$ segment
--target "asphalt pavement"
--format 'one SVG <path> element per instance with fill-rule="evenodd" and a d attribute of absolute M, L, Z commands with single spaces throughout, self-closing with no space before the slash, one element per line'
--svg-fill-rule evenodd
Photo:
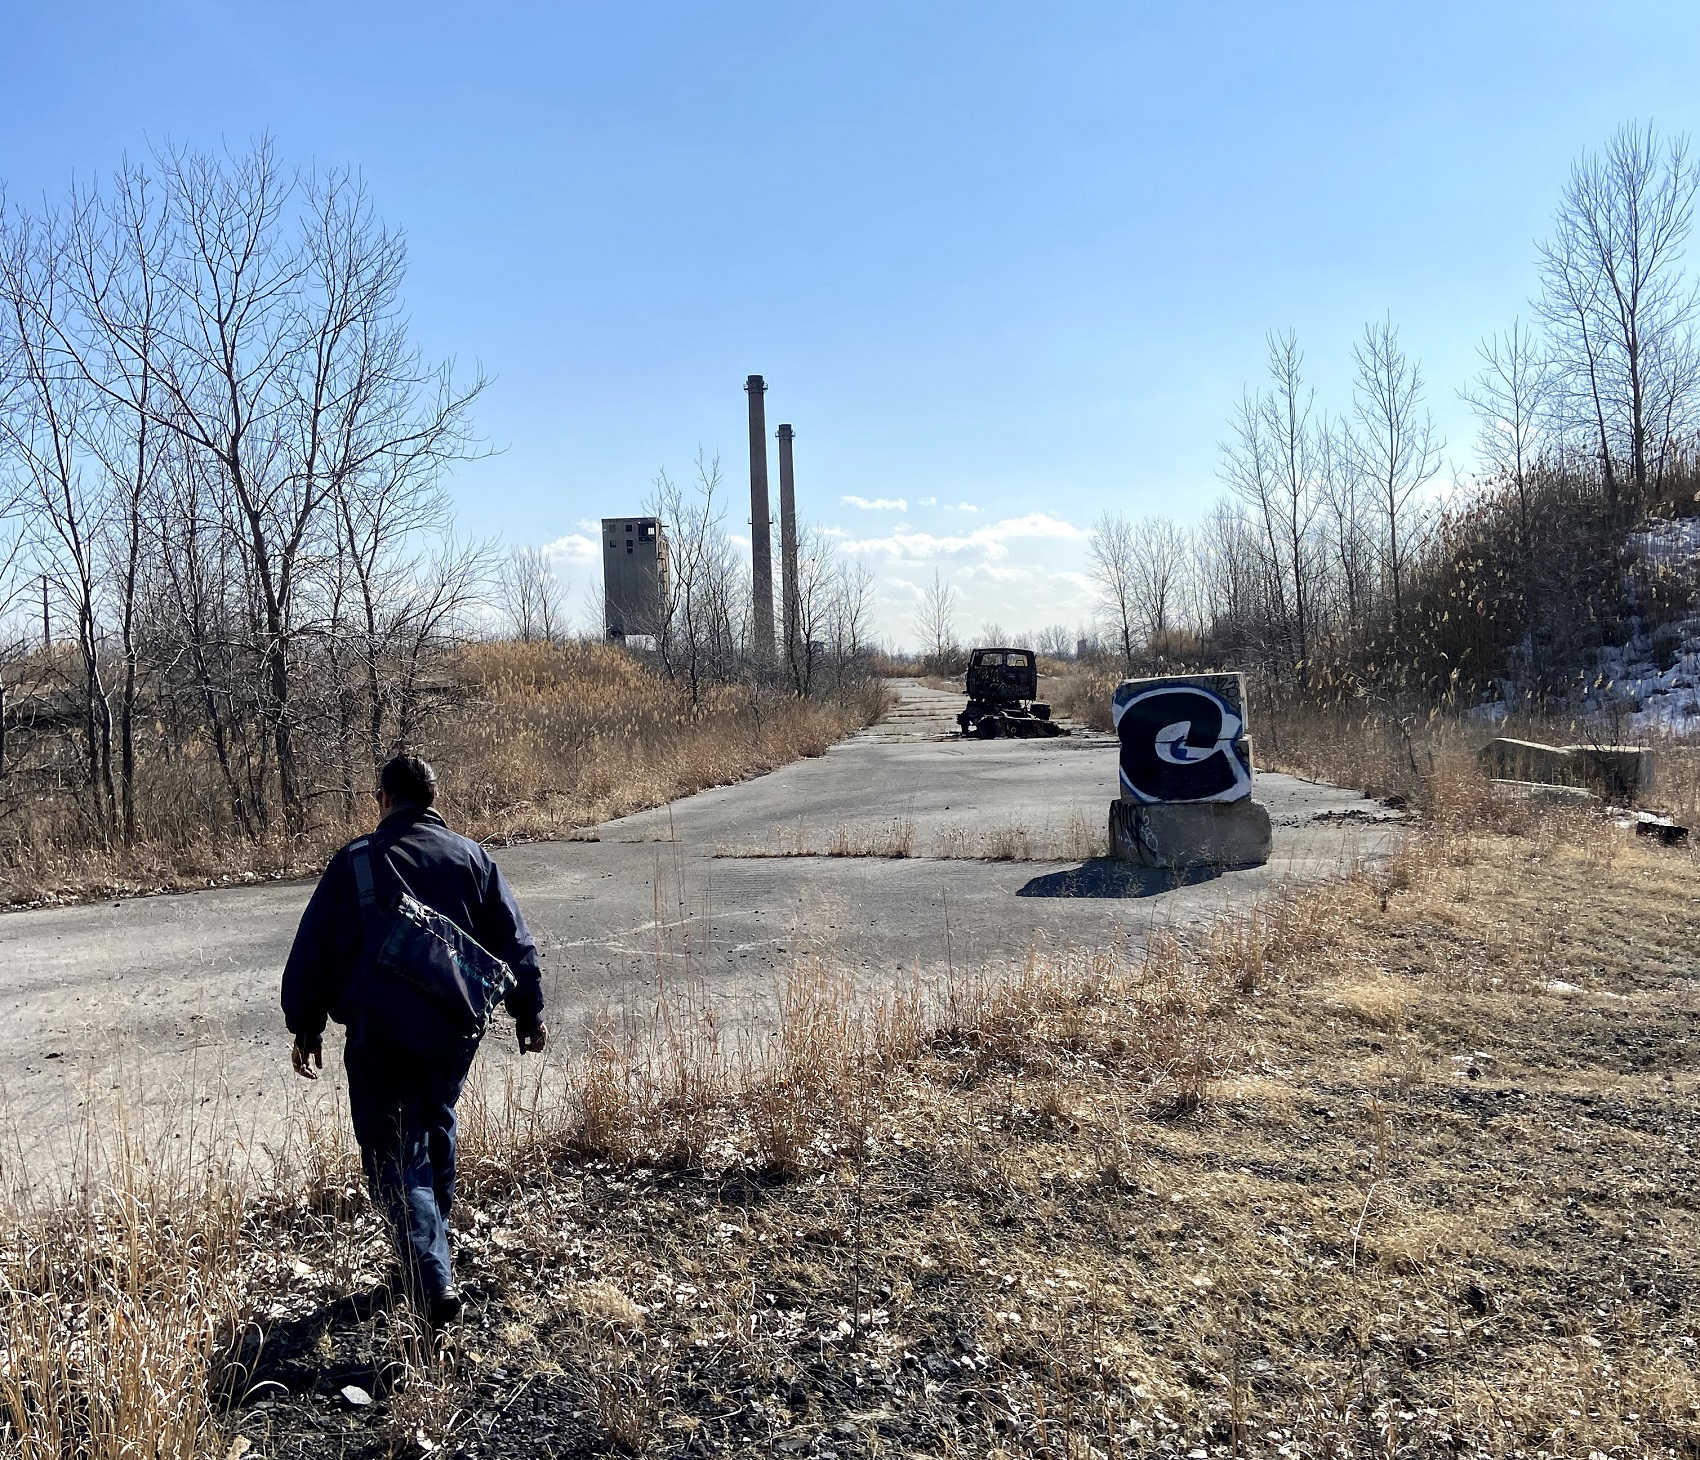
<path fill-rule="evenodd" d="M 497 852 L 542 950 L 550 1023 L 567 1051 L 599 1011 L 652 1006 L 659 989 L 687 984 L 713 1000 L 725 1021 L 759 1024 L 771 1009 L 779 976 L 801 950 L 835 959 L 869 980 L 1022 958 L 1035 945 L 1137 943 L 1154 925 L 1194 923 L 1251 903 L 1278 881 L 1322 877 L 1388 849 L 1397 833 L 1383 809 L 1351 792 L 1276 775 L 1259 775 L 1254 792 L 1275 821 L 1274 856 L 1268 866 L 1184 880 L 1115 863 L 1063 855 L 1085 830 L 1099 835 L 1116 786 L 1116 745 L 1108 735 L 988 742 L 958 738 L 952 720 L 964 700 L 905 681 L 887 718 L 818 757 L 601 826 L 600 840 L 511 846 Z M 0 914 L 0 1003 L 10 1056 L 0 1074 L 0 1186 L 56 1182 L 72 1169 L 91 1126 L 107 1133 L 117 1098 L 152 1139 L 272 1140 L 292 1100 L 332 1119 L 341 1083 L 336 1039 L 327 1040 L 327 1077 L 311 1089 L 292 1076 L 277 999 L 278 975 L 311 884 L 298 881 Z M 847 841 L 879 845 L 908 834 L 908 858 L 775 855 Z M 1021 838 L 1041 860 L 946 859 L 935 854 Z M 513 1061 L 510 1031 L 500 1031 L 479 1058 L 488 1075 Z"/>

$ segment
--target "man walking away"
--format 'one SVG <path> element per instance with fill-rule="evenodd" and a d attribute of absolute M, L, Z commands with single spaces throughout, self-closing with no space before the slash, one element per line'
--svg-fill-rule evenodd
<path fill-rule="evenodd" d="M 299 1076 L 315 1080 L 322 1065 L 322 1035 L 328 1017 L 346 1026 L 345 1060 L 352 1120 L 368 1187 L 396 1246 L 409 1295 L 438 1327 L 458 1317 L 463 1303 L 452 1278 L 447 1223 L 455 1189 L 456 1103 L 496 996 L 515 1020 L 521 1053 L 542 1051 L 547 1040 L 537 952 L 508 885 L 482 846 L 451 831 L 435 810 L 436 778 L 431 766 L 416 756 L 402 754 L 382 767 L 376 792 L 381 817 L 376 831 L 347 845 L 331 860 L 303 915 L 283 974 L 281 1006 L 293 1038 L 292 1063 Z"/>

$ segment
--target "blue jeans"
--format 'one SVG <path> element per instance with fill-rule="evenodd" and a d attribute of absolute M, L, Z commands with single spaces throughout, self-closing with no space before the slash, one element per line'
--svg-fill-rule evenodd
<path fill-rule="evenodd" d="M 388 1049 L 353 1032 L 345 1049 L 351 1115 L 368 1189 L 388 1228 L 412 1293 L 431 1301 L 453 1286 L 447 1219 L 453 1203 L 456 1175 L 456 1105 L 467 1070 L 424 1067 L 418 1057 Z"/>

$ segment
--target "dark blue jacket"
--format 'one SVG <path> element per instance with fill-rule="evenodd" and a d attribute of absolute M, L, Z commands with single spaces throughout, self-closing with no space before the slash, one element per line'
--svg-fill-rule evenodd
<path fill-rule="evenodd" d="M 544 1006 L 536 948 L 509 887 L 491 858 L 476 842 L 452 832 L 434 810 L 403 805 L 386 816 L 370 838 L 377 907 L 394 908 L 403 889 L 471 934 L 486 950 L 511 965 L 517 980 L 504 1003 L 522 1031 L 535 1024 Z M 347 847 L 333 857 L 306 907 L 282 976 L 282 1007 L 290 1032 L 307 1042 L 321 1035 L 328 1017 L 346 1025 L 358 1004 L 350 984 L 358 973 L 366 926 Z"/>

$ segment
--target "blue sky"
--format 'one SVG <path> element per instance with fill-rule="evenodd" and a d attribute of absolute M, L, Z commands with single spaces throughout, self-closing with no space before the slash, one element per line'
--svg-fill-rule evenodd
<path fill-rule="evenodd" d="M 163 0 L 124 4 L 6 2 L 0 18 L 0 179 L 23 201 L 163 140 L 210 147 L 272 133 L 286 162 L 355 164 L 412 250 L 407 296 L 420 343 L 491 373 L 478 426 L 500 455 L 462 470 L 455 487 L 467 527 L 517 543 L 556 543 L 577 602 L 591 579 L 581 522 L 634 508 L 659 467 L 687 475 L 698 447 L 718 453 L 734 488 L 746 480 L 743 377 L 767 376 L 769 424 L 794 423 L 802 515 L 836 532 L 879 573 L 879 628 L 894 641 L 911 638 L 914 594 L 938 565 L 961 591 L 963 630 L 993 619 L 1010 628 L 1085 617 L 1084 531 L 1103 509 L 1197 518 L 1218 494 L 1216 446 L 1232 401 L 1260 372 L 1267 328 L 1297 329 L 1325 407 L 1346 404 L 1350 345 L 1365 320 L 1390 314 L 1423 364 L 1453 464 L 1468 471 L 1473 424 L 1455 400 L 1481 335 L 1526 312 L 1534 252 L 1571 159 L 1632 116 L 1694 130 L 1700 9 L 1690 4 L 1264 4 L 444 5 Z"/>

